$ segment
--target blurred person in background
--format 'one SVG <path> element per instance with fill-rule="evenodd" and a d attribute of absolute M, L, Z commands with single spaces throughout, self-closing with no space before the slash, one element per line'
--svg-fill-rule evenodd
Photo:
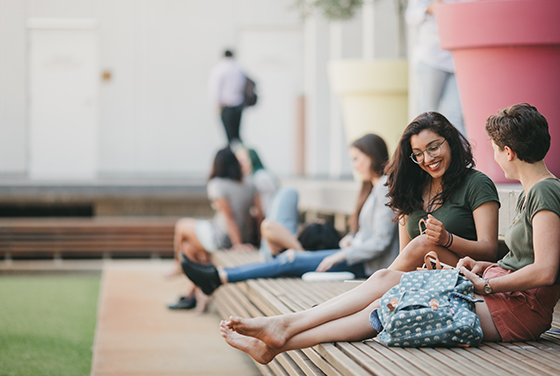
<path fill-rule="evenodd" d="M 226 50 L 223 57 L 211 70 L 209 80 L 209 91 L 211 100 L 218 110 L 220 114 L 225 130 L 228 142 L 232 146 L 241 142 L 240 131 L 241 118 L 244 106 L 244 96 L 247 79 L 240 66 L 235 59 L 232 51 Z"/>
<path fill-rule="evenodd" d="M 201 263 L 210 263 L 210 254 L 219 249 L 230 249 L 243 251 L 254 250 L 256 245 L 250 242 L 255 240 L 253 220 L 256 219 L 259 225 L 263 218 L 258 192 L 251 181 L 244 180 L 239 162 L 230 148 L 226 147 L 217 152 L 207 186 L 208 196 L 216 212 L 212 220 L 199 220 L 191 218 L 182 218 L 175 224 L 174 245 L 176 261 L 180 259 L 179 255 L 183 255 L 189 259 Z M 168 307 L 171 309 L 190 309 L 196 306 L 195 290 L 191 288 L 188 294 L 180 298 L 178 302 Z M 250 214 L 252 207 L 255 211 L 254 217 Z"/>
<path fill-rule="evenodd" d="M 457 0 L 409 0 L 405 17 L 409 28 L 413 29 L 415 35 L 411 60 L 417 84 L 415 88 L 414 98 L 415 106 L 414 115 L 430 111 L 436 111 L 442 114 L 458 129 L 461 134 L 466 135 L 460 98 L 456 79 L 453 59 L 450 51 L 441 49 L 438 29 L 433 11 L 436 6 L 444 2 L 452 2 Z"/>

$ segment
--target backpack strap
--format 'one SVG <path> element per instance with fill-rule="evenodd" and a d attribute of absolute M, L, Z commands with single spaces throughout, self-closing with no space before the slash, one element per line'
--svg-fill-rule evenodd
<path fill-rule="evenodd" d="M 434 251 L 429 251 L 424 257 L 424 261 L 427 269 L 429 270 L 442 269 L 442 267 L 439 260 L 438 254 Z M 435 260 L 435 264 L 434 266 L 434 261 L 431 260 L 433 259 Z"/>

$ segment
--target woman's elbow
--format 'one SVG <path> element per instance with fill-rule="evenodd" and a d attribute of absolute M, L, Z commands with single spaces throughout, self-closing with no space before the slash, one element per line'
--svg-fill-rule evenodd
<path fill-rule="evenodd" d="M 556 270 L 545 270 L 540 273 L 539 274 L 539 285 L 542 286 L 547 286 L 554 285 L 556 281 L 558 271 Z"/>
<path fill-rule="evenodd" d="M 485 245 L 481 253 L 478 258 L 481 261 L 487 261 L 496 262 L 498 257 L 498 243 L 497 239 L 495 240 L 490 240 L 485 242 L 484 241 Z"/>

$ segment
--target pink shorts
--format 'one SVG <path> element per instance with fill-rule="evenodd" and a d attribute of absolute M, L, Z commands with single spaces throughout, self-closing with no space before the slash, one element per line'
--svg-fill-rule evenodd
<path fill-rule="evenodd" d="M 560 296 L 560 285 L 552 285 L 524 291 L 520 291 L 490 294 L 484 297 L 494 322 L 504 342 L 533 340 L 537 340 L 541 334 L 551 327 L 552 318 L 555 306 Z M 487 279 L 495 278 L 512 273 L 513 271 L 507 270 L 496 265 L 486 269 L 482 278 Z"/>

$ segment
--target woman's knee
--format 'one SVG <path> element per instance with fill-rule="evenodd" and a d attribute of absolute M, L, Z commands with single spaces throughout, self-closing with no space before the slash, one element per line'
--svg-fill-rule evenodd
<path fill-rule="evenodd" d="M 403 274 L 396 271 L 388 269 L 379 269 L 371 275 L 368 279 L 368 281 L 373 281 L 381 279 L 383 280 L 391 277 L 397 274 Z"/>
<path fill-rule="evenodd" d="M 421 235 L 412 240 L 404 249 L 400 252 L 399 257 L 404 257 L 410 259 L 419 260 L 423 260 L 424 256 L 430 251 L 436 248 L 434 243 L 427 239 L 426 235 Z"/>
<path fill-rule="evenodd" d="M 271 229 L 273 221 L 272 221 L 268 219 L 264 219 L 261 223 L 261 225 L 260 227 L 262 236 L 265 236 L 269 231 L 270 233 Z"/>
<path fill-rule="evenodd" d="M 175 236 L 180 235 L 184 237 L 185 237 L 195 232 L 196 224 L 197 220 L 190 218 L 181 218 L 176 222 L 175 227 Z"/>

